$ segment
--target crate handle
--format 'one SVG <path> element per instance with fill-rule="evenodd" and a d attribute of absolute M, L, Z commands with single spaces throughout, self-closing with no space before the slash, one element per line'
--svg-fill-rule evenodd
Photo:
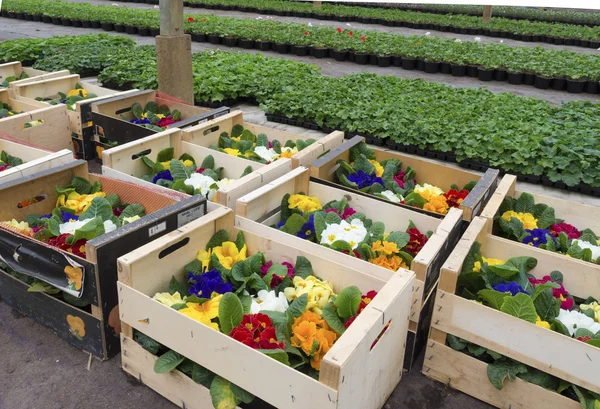
<path fill-rule="evenodd" d="M 130 159 L 135 160 L 141 158 L 142 156 L 146 156 L 150 154 L 152 151 L 152 149 L 147 149 L 145 150 L 132 155 Z"/>
<path fill-rule="evenodd" d="M 372 343 L 370 349 L 370 353 L 373 353 L 373 349 L 378 345 L 380 340 L 384 337 L 392 323 L 392 322 L 391 318 L 381 331 L 376 338 Z"/>
<path fill-rule="evenodd" d="M 204 131 L 203 130 L 203 135 L 205 136 L 211 133 L 213 133 L 219 130 L 221 126 L 217 125 L 215 127 L 209 128 Z"/>
<path fill-rule="evenodd" d="M 183 239 L 159 252 L 158 258 L 161 259 L 173 253 L 181 248 L 185 247 L 189 242 L 190 241 L 189 237 L 188 237 L 183 238 Z"/>
<path fill-rule="evenodd" d="M 26 207 L 40 202 L 48 198 L 48 195 L 44 193 L 44 194 L 33 197 L 22 201 L 17 204 L 17 208 L 21 209 Z"/>
<path fill-rule="evenodd" d="M 116 111 L 115 110 L 115 114 L 118 115 L 128 112 L 129 112 L 133 109 L 131 107 L 128 107 L 120 109 Z"/>

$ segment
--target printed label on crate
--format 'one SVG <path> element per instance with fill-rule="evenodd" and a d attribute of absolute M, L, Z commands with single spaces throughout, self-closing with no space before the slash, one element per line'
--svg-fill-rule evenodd
<path fill-rule="evenodd" d="M 197 219 L 205 214 L 204 205 L 201 205 L 196 207 L 189 209 L 178 214 L 178 222 L 177 226 L 179 228 L 188 223 L 196 219 Z"/>
<path fill-rule="evenodd" d="M 166 222 L 167 221 L 164 221 L 152 227 L 151 226 L 148 230 L 149 234 L 149 237 L 151 237 L 164 231 L 167 229 Z"/>
<path fill-rule="evenodd" d="M 71 258 L 66 256 L 57 250 L 43 245 L 35 241 L 27 239 L 0 229 L 0 261 L 7 265 L 14 272 L 26 275 L 48 284 L 78 298 L 83 295 L 85 272 L 85 267 Z"/>

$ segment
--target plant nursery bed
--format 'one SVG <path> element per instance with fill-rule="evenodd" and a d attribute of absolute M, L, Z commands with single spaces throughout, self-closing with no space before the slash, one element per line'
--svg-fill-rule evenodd
<path fill-rule="evenodd" d="M 375 147 L 367 147 L 362 137 L 356 136 L 320 158 L 310 166 L 310 175 L 320 182 L 343 189 L 351 189 L 357 192 L 401 206 L 420 210 L 431 216 L 443 218 L 449 207 L 434 210 L 422 208 L 427 201 L 421 196 L 417 202 L 410 202 L 410 194 L 416 189 L 423 188 L 425 183 L 443 190 L 438 196 L 443 196 L 447 205 L 451 207 L 457 207 L 463 210 L 463 220 L 468 223 L 483 210 L 497 186 L 499 170 L 489 169 L 483 175 L 438 164 L 430 160 Z M 399 164 L 386 170 L 382 164 L 392 163 L 399 160 Z M 362 174 L 368 166 L 364 159 L 374 165 L 369 173 Z M 359 157 L 363 160 L 362 164 L 351 166 Z M 391 191 L 390 198 L 380 193 Z M 370 190 L 377 183 L 377 189 Z M 378 172 L 375 165 L 381 166 Z M 408 204 L 402 204 L 408 200 Z"/>
<path fill-rule="evenodd" d="M 7 304 L 50 328 L 69 343 L 101 359 L 108 359 L 119 351 L 120 324 L 118 318 L 116 284 L 117 278 L 116 261 L 118 257 L 156 238 L 161 236 L 206 213 L 206 201 L 200 197 L 188 198 L 176 192 L 167 193 L 88 173 L 86 161 L 75 161 L 56 168 L 0 185 L 0 257 L 3 263 L 0 273 L 0 295 Z M 81 215 L 82 221 L 72 224 Z M 96 224 L 93 232 L 87 227 Z M 41 242 L 39 234 L 47 238 Z"/>
<path fill-rule="evenodd" d="M 235 111 L 216 119 L 184 130 L 183 137 L 185 141 L 201 146 L 214 148 L 224 152 L 235 145 L 236 140 L 230 139 L 242 137 L 250 140 L 262 135 L 266 136 L 266 143 L 264 138 L 260 141 L 265 144 L 263 151 L 263 157 L 257 156 L 264 161 L 276 158 L 275 154 L 279 153 L 279 157 L 289 157 L 292 161 L 292 167 L 308 166 L 320 156 L 334 149 L 343 143 L 343 132 L 335 131 L 324 137 L 315 140 L 306 136 L 268 127 L 245 122 L 241 111 Z M 275 147 L 280 152 L 272 152 Z M 240 154 L 244 156 L 242 152 L 236 149 Z M 255 148 L 250 147 L 251 152 Z"/>
<path fill-rule="evenodd" d="M 556 253 L 560 253 L 559 257 L 579 259 L 589 262 L 600 272 L 598 265 L 600 261 L 600 250 L 598 232 L 600 232 L 600 208 L 598 207 L 538 194 L 533 194 L 516 188 L 516 178 L 512 175 L 505 175 L 481 215 L 488 222 L 486 231 L 505 240 L 517 241 L 521 247 L 535 246 Z"/>
<path fill-rule="evenodd" d="M 594 407 L 594 402 L 600 392 L 600 380 L 597 376 L 597 363 L 600 359 L 600 323 L 594 321 L 594 302 L 600 298 L 600 283 L 597 270 L 593 265 L 535 248 L 497 238 L 486 233 L 486 220 L 478 217 L 472 223 L 442 268 L 423 369 L 425 375 L 499 408 L 519 408 L 538 409 L 556 407 L 573 409 Z"/>
<path fill-rule="evenodd" d="M 405 368 L 409 370 L 420 351 L 422 339 L 415 338 L 427 324 L 430 297 L 438 280 L 439 269 L 460 236 L 462 211 L 452 208 L 443 220 L 361 194 L 351 190 L 344 190 L 319 183 L 310 179 L 308 169 L 300 167 L 238 200 L 236 226 L 327 258 L 333 261 L 364 272 L 375 277 L 387 276 L 389 271 L 402 267 L 414 271 L 416 275 L 414 300 L 411 307 L 409 343 L 406 347 L 413 353 L 405 355 Z M 342 252 L 349 244 L 336 244 L 340 251 L 318 244 L 317 213 L 303 211 L 303 218 L 307 220 L 298 232 L 286 233 L 297 215 L 286 217 L 291 210 L 284 207 L 286 197 L 291 197 L 288 201 L 306 197 L 313 201 L 317 199 L 321 206 L 333 201 L 339 201 L 337 210 L 326 212 L 347 215 L 358 212 L 345 218 L 349 220 L 357 219 L 355 227 L 346 226 L 351 229 L 369 226 L 369 220 L 377 227 L 364 227 L 375 230 L 370 237 L 376 237 L 383 230 L 397 237 L 406 237 L 389 246 L 395 256 L 384 258 L 383 253 L 350 255 Z M 337 220 L 342 227 L 348 224 L 345 220 Z M 379 243 L 367 244 L 375 249 Z M 339 207 L 343 201 L 345 205 L 343 212 Z M 413 248 L 414 240 L 420 243 Z M 305 230 L 313 230 L 307 236 Z M 431 231 L 429 239 L 424 235 Z M 355 246 L 353 252 L 361 249 Z M 329 233 L 321 233 L 327 237 Z M 342 239 L 334 238 L 335 242 Z"/>
<path fill-rule="evenodd" d="M 10 137 L 2 132 L 0 132 L 0 170 L 0 184 L 18 179 L 41 172 L 42 171 L 65 164 L 74 160 L 73 151 L 65 149 L 57 152 L 53 152 L 34 145 L 21 143 L 21 142 Z"/>
<path fill-rule="evenodd" d="M 276 408 L 311 408 L 380 409 L 402 377 L 402 362 L 415 274 L 405 269 L 397 273 L 389 271 L 386 279 L 374 277 L 324 257 L 291 246 L 278 240 L 235 227 L 233 211 L 222 208 L 194 222 L 119 259 L 120 277 L 118 287 L 121 320 L 125 324 L 122 338 L 124 370 L 137 378 L 180 407 L 195 408 L 219 407 L 224 397 L 217 397 L 218 391 L 234 389 L 248 403 L 256 397 Z M 352 323 L 341 333 L 323 356 L 318 358 L 319 370 L 313 370 L 311 377 L 304 373 L 307 362 L 296 368 L 285 364 L 287 352 L 281 349 L 257 350 L 232 338 L 240 320 L 260 315 L 251 315 L 238 303 L 240 315 L 230 315 L 225 307 L 239 297 L 230 292 L 219 295 L 219 326 L 203 324 L 152 298 L 157 293 L 170 288 L 175 281 L 189 280 L 187 260 L 195 260 L 199 250 L 216 248 L 209 244 L 224 231 L 242 241 L 248 258 L 257 257 L 277 263 L 284 262 L 295 263 L 298 275 L 301 257 L 310 267 L 311 273 L 330 284 L 335 293 L 349 294 L 348 287 L 353 286 L 352 293 L 377 292 Z M 284 312 L 267 311 L 263 314 L 297 322 L 308 314 L 316 318 L 320 312 L 311 312 L 304 296 L 298 296 Z M 167 353 L 157 358 L 136 344 L 130 327 L 170 349 Z M 167 354 L 190 360 L 187 370 L 182 368 L 159 375 L 155 371 Z M 184 372 L 195 378 L 198 371 L 215 375 L 209 389 L 192 381 Z M 230 408 L 237 407 L 241 401 L 238 397 L 226 399 Z M 276 340 L 292 345 L 284 332 L 279 332 Z M 335 318 L 341 312 L 330 305 L 324 309 L 332 309 Z"/>
<path fill-rule="evenodd" d="M 166 190 L 176 189 L 188 194 L 200 194 L 220 204 L 234 208 L 238 198 L 287 173 L 292 169 L 292 162 L 288 159 L 281 159 L 268 165 L 256 162 L 250 164 L 246 160 L 184 141 L 182 131 L 175 128 L 142 139 L 103 151 L 103 174 L 118 179 Z M 181 161 L 192 161 L 193 164 L 184 165 Z M 173 168 L 173 161 L 177 162 Z M 213 187 L 216 182 L 218 188 Z"/>
<path fill-rule="evenodd" d="M 63 70 L 54 72 L 50 72 L 39 70 L 29 67 L 23 67 L 21 62 L 8 62 L 10 63 L 0 64 L 0 88 L 7 88 L 11 86 L 11 84 L 16 85 L 28 82 L 38 81 L 46 79 L 55 78 L 70 75 L 69 70 Z"/>
<path fill-rule="evenodd" d="M 138 140 L 166 129 L 191 127 L 229 113 L 229 108 L 225 107 L 217 110 L 210 110 L 189 105 L 180 100 L 157 91 L 144 90 L 117 96 L 93 103 L 91 117 L 95 131 L 96 152 L 101 161 L 102 150 L 118 145 Z"/>

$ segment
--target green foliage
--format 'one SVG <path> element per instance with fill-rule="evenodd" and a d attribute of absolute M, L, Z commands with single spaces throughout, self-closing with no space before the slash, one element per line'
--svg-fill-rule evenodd
<path fill-rule="evenodd" d="M 527 372 L 527 367 L 524 365 L 508 359 L 500 359 L 488 364 L 487 370 L 488 378 L 494 387 L 501 391 L 504 385 L 504 381 L 507 377 L 510 381 L 514 381 L 518 375 Z"/>
<path fill-rule="evenodd" d="M 354 286 L 350 286 L 343 289 L 341 293 L 338 296 L 335 301 L 335 306 L 336 306 L 338 315 L 345 321 L 356 315 L 361 302 L 362 296 L 361 292 L 359 288 Z"/>
<path fill-rule="evenodd" d="M 232 329 L 238 326 L 241 322 L 244 314 L 242 305 L 240 299 L 233 293 L 229 292 L 229 293 L 224 294 L 219 304 L 219 316 L 220 328 L 223 333 L 228 335 Z"/>
<path fill-rule="evenodd" d="M 154 365 L 154 371 L 159 374 L 163 374 L 168 373 L 175 369 L 183 362 L 185 358 L 180 355 L 173 350 L 169 350 L 158 358 Z"/>

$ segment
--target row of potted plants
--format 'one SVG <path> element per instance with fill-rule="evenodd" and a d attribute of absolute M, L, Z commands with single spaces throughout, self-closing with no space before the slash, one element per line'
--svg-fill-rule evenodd
<path fill-rule="evenodd" d="M 356 63 L 368 63 L 370 58 L 376 57 L 379 65 L 388 66 L 394 63 L 408 69 L 418 68 L 418 60 L 425 72 L 438 72 L 442 63 L 462 67 L 479 67 L 485 70 L 498 70 L 501 74 L 500 79 L 507 79 L 507 72 L 535 74 L 546 80 L 542 87 L 550 86 L 550 79 L 568 79 L 580 82 L 574 91 L 585 90 L 585 80 L 600 80 L 600 57 L 567 51 L 548 50 L 540 48 L 511 47 L 500 44 L 482 44 L 478 42 L 463 42 L 426 36 L 408 36 L 372 31 L 354 31 L 325 27 L 308 27 L 302 24 L 232 18 L 205 15 L 189 15 L 184 29 L 193 35 L 194 40 L 247 48 L 271 49 L 281 53 L 289 53 L 292 47 L 297 55 L 308 55 L 312 48 L 314 56 L 331 57 L 343 62 L 353 55 Z M 95 6 L 83 3 L 75 4 L 61 2 L 10 0 L 5 7 L 9 13 L 21 12 L 75 20 L 95 15 L 108 31 L 116 24 L 144 27 L 159 27 L 158 10 L 136 10 L 106 6 Z"/>

